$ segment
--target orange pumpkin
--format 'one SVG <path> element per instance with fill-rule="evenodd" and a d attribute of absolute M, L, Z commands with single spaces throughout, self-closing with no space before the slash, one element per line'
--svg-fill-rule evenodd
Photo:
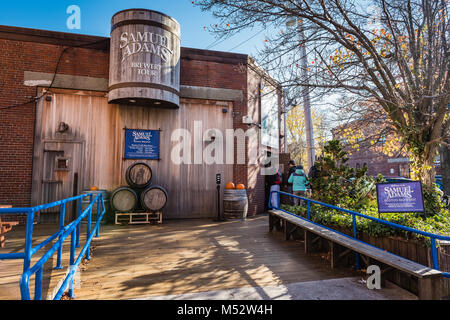
<path fill-rule="evenodd" d="M 89 189 L 92 191 L 98 191 L 99 188 L 96 186 L 94 186 Z"/>
<path fill-rule="evenodd" d="M 235 189 L 235 187 L 234 183 L 230 182 L 229 181 L 226 185 L 226 189 Z"/>
<path fill-rule="evenodd" d="M 238 184 L 236 187 L 236 189 L 240 189 L 241 190 L 245 189 L 245 185 L 243 184 Z"/>

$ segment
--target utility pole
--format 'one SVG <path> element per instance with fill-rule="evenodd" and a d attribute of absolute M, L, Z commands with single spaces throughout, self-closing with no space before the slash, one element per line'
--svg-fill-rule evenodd
<path fill-rule="evenodd" d="M 315 150 L 314 141 L 313 124 L 311 110 L 310 95 L 310 91 L 308 86 L 304 86 L 302 91 L 302 95 L 304 106 L 305 127 L 306 135 L 307 148 L 308 170 L 314 165 L 315 159 Z M 286 26 L 291 27 L 296 25 L 299 38 L 300 50 L 300 56 L 303 81 L 308 81 L 309 77 L 307 60 L 306 47 L 304 43 L 305 37 L 303 24 L 302 20 L 293 17 L 286 22 Z"/>
<path fill-rule="evenodd" d="M 310 96 L 310 91 L 308 86 L 303 87 L 304 115 L 305 113 L 305 127 L 307 144 L 308 164 L 308 171 L 314 165 L 315 159 L 315 151 L 313 129 L 313 124 L 311 111 Z M 303 23 L 300 19 L 297 23 L 299 38 L 299 42 L 301 46 L 301 61 L 303 81 L 308 81 L 309 77 L 307 60 L 306 47 L 304 43 L 305 37 Z"/>
<path fill-rule="evenodd" d="M 284 106 L 283 110 L 284 116 L 284 153 L 288 153 L 287 128 L 287 120 L 288 104 L 287 91 L 289 90 L 285 89 L 284 90 L 284 100 L 283 104 Z"/>

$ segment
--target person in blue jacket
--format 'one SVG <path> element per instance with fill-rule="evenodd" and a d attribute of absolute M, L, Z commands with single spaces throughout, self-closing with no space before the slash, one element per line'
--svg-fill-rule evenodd
<path fill-rule="evenodd" d="M 288 183 L 292 183 L 293 187 L 292 185 L 293 194 L 299 196 L 305 196 L 306 191 L 307 187 L 309 184 L 308 179 L 306 175 L 303 170 L 303 165 L 298 165 L 294 173 L 291 174 L 289 178 Z M 294 198 L 294 205 L 298 205 L 303 203 L 304 202 L 297 198 Z"/>

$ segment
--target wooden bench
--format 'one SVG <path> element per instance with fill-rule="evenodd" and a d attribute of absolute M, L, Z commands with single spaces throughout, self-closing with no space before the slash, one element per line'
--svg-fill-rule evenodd
<path fill-rule="evenodd" d="M 15 226 L 19 224 L 20 223 L 15 221 L 13 222 L 2 222 L 1 217 L 0 218 L 0 248 L 6 247 L 5 246 L 5 234 L 10 231 L 12 230 L 13 226 Z"/>
<path fill-rule="evenodd" d="M 331 264 L 331 268 L 335 268 L 343 257 L 351 253 L 357 252 L 366 265 L 371 265 L 371 259 L 382 263 L 388 267 L 381 271 L 383 275 L 393 269 L 396 269 L 406 273 L 418 279 L 418 297 L 422 300 L 441 300 L 441 284 L 442 272 L 425 266 L 354 239 L 345 236 L 339 233 L 317 225 L 301 218 L 293 216 L 282 211 L 276 210 L 269 210 L 269 230 L 272 231 L 274 227 L 284 232 L 286 241 L 290 239 L 298 229 L 302 229 L 304 233 L 304 243 L 305 253 L 314 251 L 314 244 L 320 239 L 324 239 L 328 240 Z"/>

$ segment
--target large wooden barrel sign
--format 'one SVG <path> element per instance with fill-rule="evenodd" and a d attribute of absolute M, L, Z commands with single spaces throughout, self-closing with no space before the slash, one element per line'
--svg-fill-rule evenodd
<path fill-rule="evenodd" d="M 152 186 L 141 193 L 140 199 L 142 207 L 146 210 L 150 212 L 158 212 L 162 210 L 166 206 L 168 199 L 168 194 L 166 190 L 162 187 L 158 186 Z"/>
<path fill-rule="evenodd" d="M 136 192 L 132 189 L 128 187 L 120 187 L 113 191 L 111 196 L 110 201 L 112 207 L 115 212 L 131 213 L 136 207 L 138 203 L 138 197 Z"/>
<path fill-rule="evenodd" d="M 225 189 L 224 192 L 223 204 L 224 208 L 224 217 L 228 219 L 236 219 L 236 218 L 244 220 L 246 219 L 248 211 L 248 199 L 247 194 L 245 189 Z"/>
<path fill-rule="evenodd" d="M 179 108 L 180 68 L 180 25 L 176 20 L 160 12 L 144 9 L 129 9 L 117 13 L 112 17 L 111 26 L 110 68 L 109 83 L 109 103 L 159 107 L 174 108 Z"/>
<path fill-rule="evenodd" d="M 145 188 L 150 185 L 152 177 L 152 171 L 149 165 L 143 162 L 139 162 L 131 165 L 127 170 L 125 176 L 127 182 L 131 187 L 139 189 Z"/>

